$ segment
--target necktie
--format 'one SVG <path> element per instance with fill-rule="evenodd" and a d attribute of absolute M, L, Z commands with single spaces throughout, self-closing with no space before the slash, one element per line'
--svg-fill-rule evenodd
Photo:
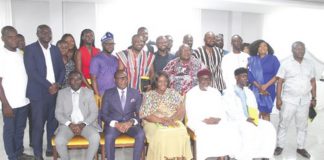
<path fill-rule="evenodd" d="M 125 91 L 123 89 L 121 92 L 121 101 L 122 109 L 124 110 L 125 105 L 126 101 Z"/>

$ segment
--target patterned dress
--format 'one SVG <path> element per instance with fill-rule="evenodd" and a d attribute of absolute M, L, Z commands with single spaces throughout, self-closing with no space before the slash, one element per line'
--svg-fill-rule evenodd
<path fill-rule="evenodd" d="M 181 121 L 176 122 L 180 125 L 177 127 L 172 127 L 164 126 L 159 123 L 154 123 L 143 120 L 143 126 L 149 146 L 147 155 L 147 159 L 151 160 L 155 160 L 176 159 L 181 157 L 184 160 L 192 160 L 192 155 L 190 141 L 186 128 Z M 143 103 L 140 110 L 140 118 L 144 118 L 151 115 L 154 115 L 161 118 L 164 117 L 171 117 L 183 103 L 183 97 L 173 89 L 167 89 L 164 94 L 158 94 L 155 90 L 144 93 L 144 98 Z"/>
<path fill-rule="evenodd" d="M 70 73 L 71 72 L 75 70 L 75 64 L 73 60 L 71 58 L 65 65 L 65 72 L 66 70 L 65 74 L 65 78 L 63 82 L 62 87 L 63 88 L 69 87 L 68 78 L 68 77 Z"/>
<path fill-rule="evenodd" d="M 139 90 L 140 90 L 140 85 L 142 75 L 143 76 L 149 76 L 150 67 L 151 67 L 155 58 L 154 54 L 147 52 L 143 50 L 137 56 L 133 53 L 131 49 L 127 49 L 118 53 L 117 54 L 118 59 L 122 62 L 126 69 L 128 75 L 129 87 Z"/>
<path fill-rule="evenodd" d="M 170 81 L 170 87 L 174 89 L 180 93 L 182 95 L 183 95 L 192 88 L 198 84 L 198 80 L 197 75 L 198 71 L 205 67 L 204 66 L 200 61 L 195 58 L 191 57 L 189 62 L 187 63 L 183 63 L 180 59 L 179 57 L 169 62 L 163 70 L 169 75 Z"/>

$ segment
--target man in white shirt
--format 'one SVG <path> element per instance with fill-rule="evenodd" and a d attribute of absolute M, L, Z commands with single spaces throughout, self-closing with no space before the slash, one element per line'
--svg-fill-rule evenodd
<path fill-rule="evenodd" d="M 247 78 L 247 72 L 248 72 L 246 68 L 241 67 L 241 68 L 236 69 L 234 74 L 237 83 L 232 87 L 231 91 L 225 92 L 224 96 L 228 109 L 228 114 L 230 122 L 236 123 L 239 130 L 241 147 L 240 151 L 236 154 L 235 158 L 239 160 L 250 160 L 256 158 L 271 159 L 273 156 L 273 149 L 275 148 L 276 138 L 276 132 L 274 126 L 269 122 L 258 118 L 258 111 L 256 99 L 253 93 L 247 86 L 248 79 Z M 254 114 L 250 111 L 254 110 Z M 258 119 L 258 121 L 254 120 Z"/>
<path fill-rule="evenodd" d="M 32 112 L 32 121 L 33 125 L 32 134 L 32 138 L 33 150 L 36 160 L 42 160 L 43 146 L 43 136 L 45 123 L 46 123 L 47 143 L 46 156 L 52 156 L 52 152 L 51 139 L 58 124 L 57 120 L 55 118 L 55 105 L 57 93 L 61 84 L 63 83 L 65 76 L 65 69 L 62 57 L 58 47 L 50 44 L 52 37 L 52 32 L 50 27 L 46 25 L 39 25 L 37 28 L 37 34 L 38 40 L 35 42 L 25 47 L 24 60 L 26 71 L 28 76 L 27 93 L 26 93 L 31 102 Z"/>
<path fill-rule="evenodd" d="M 23 55 L 18 52 L 17 47 L 17 32 L 15 28 L 11 26 L 6 26 L 1 29 L 2 38 L 3 43 L 4 41 L 4 46 L 0 51 L 0 98 L 2 105 L 2 111 L 4 124 L 3 129 L 3 135 L 4 147 L 9 160 L 26 159 L 32 158 L 32 156 L 29 156 L 23 153 L 24 149 L 23 143 L 24 131 L 26 126 L 26 122 L 28 113 L 28 109 L 30 101 L 26 96 L 27 80 L 27 76 L 23 60 Z"/>
<path fill-rule="evenodd" d="M 228 121 L 226 102 L 225 104 L 223 98 L 218 90 L 209 86 L 211 85 L 212 73 L 208 69 L 204 69 L 199 71 L 197 76 L 198 78 L 199 84 L 187 92 L 185 100 L 186 111 L 188 119 L 187 125 L 190 129 L 194 131 L 196 136 L 197 160 L 203 160 L 209 157 L 219 157 L 219 159 L 224 159 L 227 155 L 231 156 L 236 154 L 240 146 L 239 133 L 237 127 L 233 124 Z"/>
<path fill-rule="evenodd" d="M 308 119 L 309 107 L 316 107 L 316 91 L 315 68 L 313 62 L 308 59 L 304 57 L 305 53 L 305 46 L 303 42 L 298 41 L 292 44 L 292 48 L 293 56 L 283 62 L 279 69 L 277 74 L 278 80 L 276 101 L 277 109 L 280 110 L 280 120 L 278 130 L 277 147 L 275 150 L 274 155 L 279 155 L 282 153 L 284 145 L 286 133 L 290 123 L 290 122 L 294 116 L 297 130 L 297 152 L 301 155 L 306 158 L 310 158 L 311 155 L 305 150 L 305 145 L 307 134 Z"/>
<path fill-rule="evenodd" d="M 226 88 L 230 89 L 231 88 L 236 84 L 236 81 L 234 77 L 233 76 L 234 71 L 238 68 L 242 67 L 247 68 L 248 63 L 248 59 L 249 55 L 248 54 L 241 51 L 242 42 L 243 42 L 242 38 L 238 35 L 233 35 L 231 39 L 232 48 L 232 52 L 228 53 L 227 55 L 223 57 L 222 64 L 221 66 L 224 80 L 226 84 Z"/>
<path fill-rule="evenodd" d="M 69 75 L 69 81 L 70 87 L 65 88 L 59 91 L 56 105 L 55 116 L 59 123 L 58 131 L 55 138 L 56 148 L 62 160 L 71 160 L 68 153 L 67 144 L 70 139 L 77 135 L 81 135 L 87 139 L 89 143 L 86 156 L 86 160 L 92 160 L 97 152 L 99 144 L 100 138 L 98 131 L 99 127 L 97 122 L 98 112 L 98 108 L 96 104 L 94 96 L 93 91 L 85 87 L 81 87 L 82 79 L 81 73 L 76 71 L 72 71 Z"/>

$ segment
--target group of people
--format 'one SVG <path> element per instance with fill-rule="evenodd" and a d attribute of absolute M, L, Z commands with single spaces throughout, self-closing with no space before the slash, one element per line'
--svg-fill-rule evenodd
<path fill-rule="evenodd" d="M 176 53 L 170 53 L 173 43 L 171 35 L 159 36 L 156 40 L 156 49 L 148 40 L 148 29 L 141 26 L 132 38 L 132 44 L 125 50 L 114 53 L 114 35 L 108 31 L 101 39 L 102 51 L 94 46 L 95 39 L 94 32 L 88 28 L 82 31 L 78 50 L 72 34 L 64 34 L 56 45 L 52 45 L 52 32 L 50 26 L 40 24 L 37 28 L 37 41 L 25 47 L 24 39 L 13 26 L 2 27 L 1 34 L 4 45 L 0 52 L 0 95 L 4 124 L 3 134 L 5 150 L 9 160 L 32 159 L 43 160 L 43 132 L 46 123 L 47 143 L 46 156 L 52 156 L 51 140 L 55 133 L 56 148 L 62 160 L 70 159 L 67 147 L 69 140 L 76 135 L 84 136 L 89 142 L 86 159 L 93 159 L 98 149 L 100 138 L 99 132 L 104 132 L 106 156 L 108 160 L 115 160 L 115 139 L 123 133 L 135 138 L 133 160 L 140 160 L 146 142 L 148 143 L 147 160 L 177 159 L 188 160 L 193 158 L 190 141 L 187 129 L 191 130 L 196 134 L 197 159 L 202 160 L 212 156 L 221 159 L 234 158 L 243 160 L 257 158 L 269 159 L 274 155 L 280 155 L 283 151 L 287 129 L 292 118 L 296 117 L 297 133 L 297 153 L 309 159 L 310 155 L 305 149 L 307 130 L 307 122 L 309 107 L 316 107 L 316 93 L 315 70 L 311 61 L 304 57 L 306 45 L 299 41 L 292 43 L 292 57 L 280 63 L 274 54 L 272 47 L 264 40 L 258 40 L 248 45 L 243 45 L 243 40 L 238 34 L 231 37 L 232 52 L 223 49 L 224 44 L 223 35 L 207 32 L 204 36 L 204 45 L 193 50 L 193 37 L 189 34 L 184 36 L 183 43 Z M 30 136 L 30 144 L 33 148 L 34 157 L 24 153 L 23 139 L 27 118 L 29 118 Z M 276 106 L 280 111 L 280 118 L 277 133 L 269 118 L 276 98 Z"/>

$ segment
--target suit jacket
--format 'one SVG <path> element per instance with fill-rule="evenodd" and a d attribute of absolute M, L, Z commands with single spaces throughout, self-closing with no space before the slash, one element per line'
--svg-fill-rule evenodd
<path fill-rule="evenodd" d="M 141 96 L 138 91 L 134 89 L 129 87 L 127 88 L 126 99 L 124 110 L 122 108 L 120 97 L 118 91 L 116 87 L 115 87 L 105 91 L 102 102 L 101 117 L 104 122 L 105 122 L 105 126 L 109 126 L 110 122 L 113 120 L 120 122 L 124 122 L 129 120 L 133 118 L 137 120 L 140 124 L 139 114 L 139 110 L 141 105 L 142 100 Z"/>
<path fill-rule="evenodd" d="M 87 88 L 82 87 L 79 89 L 81 89 L 79 97 L 79 107 L 83 116 L 84 120 L 85 123 L 99 129 L 97 121 L 98 113 L 98 108 L 96 104 L 93 91 Z M 72 97 L 71 87 L 66 87 L 68 88 L 61 89 L 58 93 L 58 95 L 56 103 L 55 116 L 58 121 L 60 126 L 65 124 L 66 122 L 71 121 L 71 115 L 73 110 Z"/>
<path fill-rule="evenodd" d="M 45 57 L 39 42 L 38 41 L 26 46 L 24 56 L 24 62 L 26 70 L 28 76 L 27 91 L 27 97 L 31 99 L 32 100 L 39 100 L 43 98 L 44 96 L 49 95 L 49 94 L 48 90 L 51 85 L 51 83 L 46 79 L 47 71 L 46 66 Z M 65 68 L 61 54 L 57 46 L 51 45 L 50 51 L 52 60 L 53 67 L 55 78 L 55 82 L 61 84 L 63 83 L 65 76 Z"/>

